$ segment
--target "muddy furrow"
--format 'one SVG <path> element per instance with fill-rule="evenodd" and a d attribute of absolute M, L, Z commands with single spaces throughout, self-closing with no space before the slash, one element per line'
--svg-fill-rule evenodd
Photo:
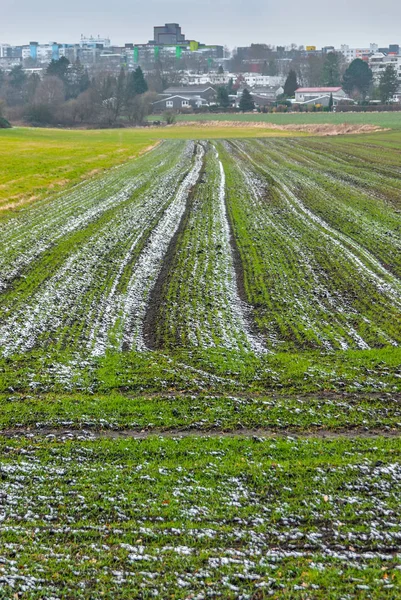
<path fill-rule="evenodd" d="M 0 437 L 16 438 L 21 437 L 45 437 L 57 439 L 75 438 L 100 439 L 134 439 L 143 440 L 153 437 L 182 439 L 187 438 L 253 438 L 257 441 L 270 438 L 299 439 L 341 439 L 348 438 L 352 439 L 401 438 L 401 429 L 374 429 L 368 430 L 363 428 L 343 429 L 325 429 L 313 428 L 306 430 L 299 428 L 262 428 L 250 429 L 246 428 L 229 430 L 215 429 L 204 430 L 198 429 L 164 429 L 158 428 L 142 430 L 136 429 L 112 429 L 72 428 L 56 428 L 43 426 L 45 427 L 19 428 L 11 428 L 0 431 Z"/>
<path fill-rule="evenodd" d="M 122 315 L 123 330 L 120 340 L 120 349 L 139 350 L 139 351 L 147 349 L 144 337 L 144 324 L 150 296 L 161 270 L 165 256 L 184 215 L 191 190 L 197 183 L 203 166 L 204 149 L 201 144 L 197 144 L 193 166 L 181 184 L 174 199 L 167 209 L 156 227 L 152 232 L 148 241 L 136 264 L 135 269 L 129 282 L 123 306 Z"/>
<path fill-rule="evenodd" d="M 147 315 L 146 330 L 153 348 L 166 349 L 181 347 L 220 348 L 264 352 L 263 344 L 251 331 L 251 309 L 240 297 L 233 248 L 233 240 L 227 215 L 226 200 L 226 178 L 224 169 L 216 148 L 208 144 L 206 150 L 203 169 L 197 185 L 193 188 L 184 217 L 166 256 L 163 268 L 153 292 Z"/>

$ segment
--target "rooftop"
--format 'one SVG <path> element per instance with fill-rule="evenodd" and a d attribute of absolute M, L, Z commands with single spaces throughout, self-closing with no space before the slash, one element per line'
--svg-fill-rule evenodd
<path fill-rule="evenodd" d="M 295 89 L 297 93 L 301 92 L 308 93 L 333 93 L 338 92 L 343 89 L 339 86 L 337 87 L 307 87 Z"/>
<path fill-rule="evenodd" d="M 188 92 L 192 93 L 197 91 L 200 92 L 205 91 L 209 89 L 213 89 L 214 90 L 213 86 L 209 84 L 204 84 L 206 85 L 201 85 L 179 86 L 172 86 L 166 89 L 163 93 L 165 94 L 167 93 Z"/>

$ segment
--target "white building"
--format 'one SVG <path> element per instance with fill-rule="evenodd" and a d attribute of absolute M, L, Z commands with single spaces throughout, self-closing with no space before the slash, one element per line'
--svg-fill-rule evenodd
<path fill-rule="evenodd" d="M 181 78 L 181 83 L 184 85 L 203 85 L 210 84 L 216 86 L 228 85 L 231 76 L 234 80 L 235 76 L 229 73 L 222 73 L 212 72 L 204 74 L 198 74 L 189 72 L 185 72 Z"/>
<path fill-rule="evenodd" d="M 273 76 L 263 75 L 256 73 L 244 73 L 242 75 L 247 85 L 251 87 L 279 86 L 283 84 L 286 79 L 281 76 Z"/>
<path fill-rule="evenodd" d="M 204 74 L 198 74 L 189 72 L 185 72 L 181 78 L 181 83 L 184 85 L 202 85 L 209 84 L 217 86 L 227 85 L 231 79 L 235 82 L 238 78 L 240 74 L 226 72 L 222 73 L 215 72 L 211 72 Z M 252 88 L 255 87 L 269 87 L 274 86 L 278 87 L 284 83 L 286 77 L 280 76 L 267 76 L 256 73 L 245 73 L 241 74 L 241 80 L 247 84 L 246 85 Z"/>
<path fill-rule="evenodd" d="M 381 74 L 384 72 L 387 66 L 393 66 L 397 72 L 398 80 L 401 87 L 401 55 L 389 54 L 388 55 L 379 52 L 371 56 L 369 60 L 369 66 L 373 72 L 373 76 L 375 84 L 379 83 Z"/>
<path fill-rule="evenodd" d="M 349 45 L 341 45 L 340 49 L 337 52 L 341 53 L 345 57 L 348 62 L 352 62 L 354 60 L 358 58 L 362 59 L 362 58 L 370 55 L 376 53 L 378 49 L 378 45 L 372 42 L 368 48 L 350 48 Z"/>
<path fill-rule="evenodd" d="M 354 101 L 346 96 L 346 94 L 341 87 L 318 87 L 314 88 L 298 88 L 295 92 L 295 99 L 291 100 L 292 104 L 307 105 L 319 105 L 327 108 L 330 104 L 330 100 L 332 97 L 334 107 L 343 101 L 347 101 L 347 103 L 353 103 Z"/>
<path fill-rule="evenodd" d="M 88 37 L 81 35 L 81 38 L 79 43 L 80 47 L 88 47 L 86 48 L 93 47 L 99 47 L 108 48 L 112 45 L 109 38 L 102 38 L 98 35 L 96 38 L 92 36 Z"/>
<path fill-rule="evenodd" d="M 265 86 L 249 88 L 248 91 L 254 96 L 258 98 L 260 104 L 263 99 L 266 100 L 265 105 L 270 102 L 275 102 L 279 96 L 284 93 L 284 88 L 281 86 L 274 85 L 276 86 Z M 245 88 L 240 86 L 237 91 L 238 104 L 241 96 Z"/>
<path fill-rule="evenodd" d="M 0 58 L 4 58 L 9 56 L 8 55 L 9 49 L 12 47 L 8 44 L 1 44 L 0 42 Z"/>
<path fill-rule="evenodd" d="M 28 45 L 24 45 L 22 48 L 22 59 L 25 60 L 30 58 L 33 59 L 39 63 L 48 63 L 55 57 L 58 47 L 57 43 L 51 42 L 47 44 L 40 44 L 33 42 Z"/>
<path fill-rule="evenodd" d="M 342 99 L 346 98 L 346 94 L 341 87 L 314 87 L 308 88 L 298 88 L 295 92 L 295 102 L 298 103 L 307 102 L 318 99 L 324 95 L 333 95 L 333 99 Z"/>

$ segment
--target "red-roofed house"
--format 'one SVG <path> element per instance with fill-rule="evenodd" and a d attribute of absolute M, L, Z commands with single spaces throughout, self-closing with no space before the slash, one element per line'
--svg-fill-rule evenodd
<path fill-rule="evenodd" d="M 341 87 L 300 87 L 295 92 L 295 103 L 315 103 L 320 99 L 332 96 L 335 103 L 341 100 L 346 98 L 346 94 Z"/>

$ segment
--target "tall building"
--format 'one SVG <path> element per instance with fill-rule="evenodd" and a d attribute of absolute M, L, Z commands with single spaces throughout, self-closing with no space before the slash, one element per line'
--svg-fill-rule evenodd
<path fill-rule="evenodd" d="M 185 35 L 183 35 L 181 31 L 181 27 L 176 23 L 168 23 L 163 26 L 154 26 L 154 38 L 153 42 L 157 45 L 174 45 L 181 44 L 185 43 Z"/>

